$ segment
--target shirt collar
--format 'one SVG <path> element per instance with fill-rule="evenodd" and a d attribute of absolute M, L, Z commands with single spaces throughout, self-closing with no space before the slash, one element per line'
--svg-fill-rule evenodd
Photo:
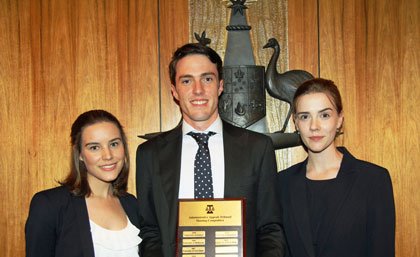
<path fill-rule="evenodd" d="M 195 132 L 202 133 L 206 133 L 210 131 L 214 132 L 217 134 L 222 134 L 223 128 L 222 120 L 221 119 L 219 115 L 214 122 L 204 131 L 198 131 L 195 129 L 193 127 L 183 120 L 182 123 L 182 132 L 183 136 L 192 131 Z"/>

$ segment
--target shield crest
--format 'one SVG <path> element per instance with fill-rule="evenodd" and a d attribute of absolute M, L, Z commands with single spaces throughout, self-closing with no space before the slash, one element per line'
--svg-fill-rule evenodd
<path fill-rule="evenodd" d="M 264 66 L 246 65 L 239 66 L 227 66 L 223 68 L 224 90 L 219 100 L 219 104 L 218 109 L 222 119 L 231 124 L 240 127 L 245 128 L 265 117 L 266 113 L 265 88 L 265 74 Z"/>

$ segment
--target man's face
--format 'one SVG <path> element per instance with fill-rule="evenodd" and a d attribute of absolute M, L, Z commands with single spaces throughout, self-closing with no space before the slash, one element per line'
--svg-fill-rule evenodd
<path fill-rule="evenodd" d="M 176 74 L 175 81 L 176 85 L 171 85 L 171 90 L 173 95 L 179 102 L 183 118 L 186 122 L 194 128 L 201 131 L 206 129 L 215 121 L 218 116 L 218 98 L 223 90 L 223 81 L 219 80 L 219 76 L 216 65 L 209 60 L 206 55 L 195 54 L 189 55 L 179 60 L 176 66 Z"/>

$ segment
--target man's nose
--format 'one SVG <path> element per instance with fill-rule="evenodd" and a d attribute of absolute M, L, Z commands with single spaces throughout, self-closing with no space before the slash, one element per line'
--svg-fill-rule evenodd
<path fill-rule="evenodd" d="M 193 93 L 196 94 L 200 94 L 202 93 L 204 89 L 202 84 L 200 80 L 199 80 L 195 81 L 195 82 L 193 86 Z"/>

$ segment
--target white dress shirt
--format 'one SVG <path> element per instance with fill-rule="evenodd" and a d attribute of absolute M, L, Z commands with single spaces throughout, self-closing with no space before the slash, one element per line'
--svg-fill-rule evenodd
<path fill-rule="evenodd" d="M 194 160 L 198 149 L 198 145 L 194 138 L 186 134 L 192 131 L 199 133 L 207 133 L 211 131 L 217 133 L 210 137 L 208 143 L 210 154 L 212 173 L 214 198 L 224 198 L 224 182 L 225 178 L 224 163 L 223 130 L 223 123 L 219 115 L 216 120 L 211 124 L 207 130 L 203 131 L 197 131 L 183 120 L 182 129 L 183 138 L 182 142 L 181 165 L 180 177 L 179 194 L 179 199 L 194 199 Z"/>

